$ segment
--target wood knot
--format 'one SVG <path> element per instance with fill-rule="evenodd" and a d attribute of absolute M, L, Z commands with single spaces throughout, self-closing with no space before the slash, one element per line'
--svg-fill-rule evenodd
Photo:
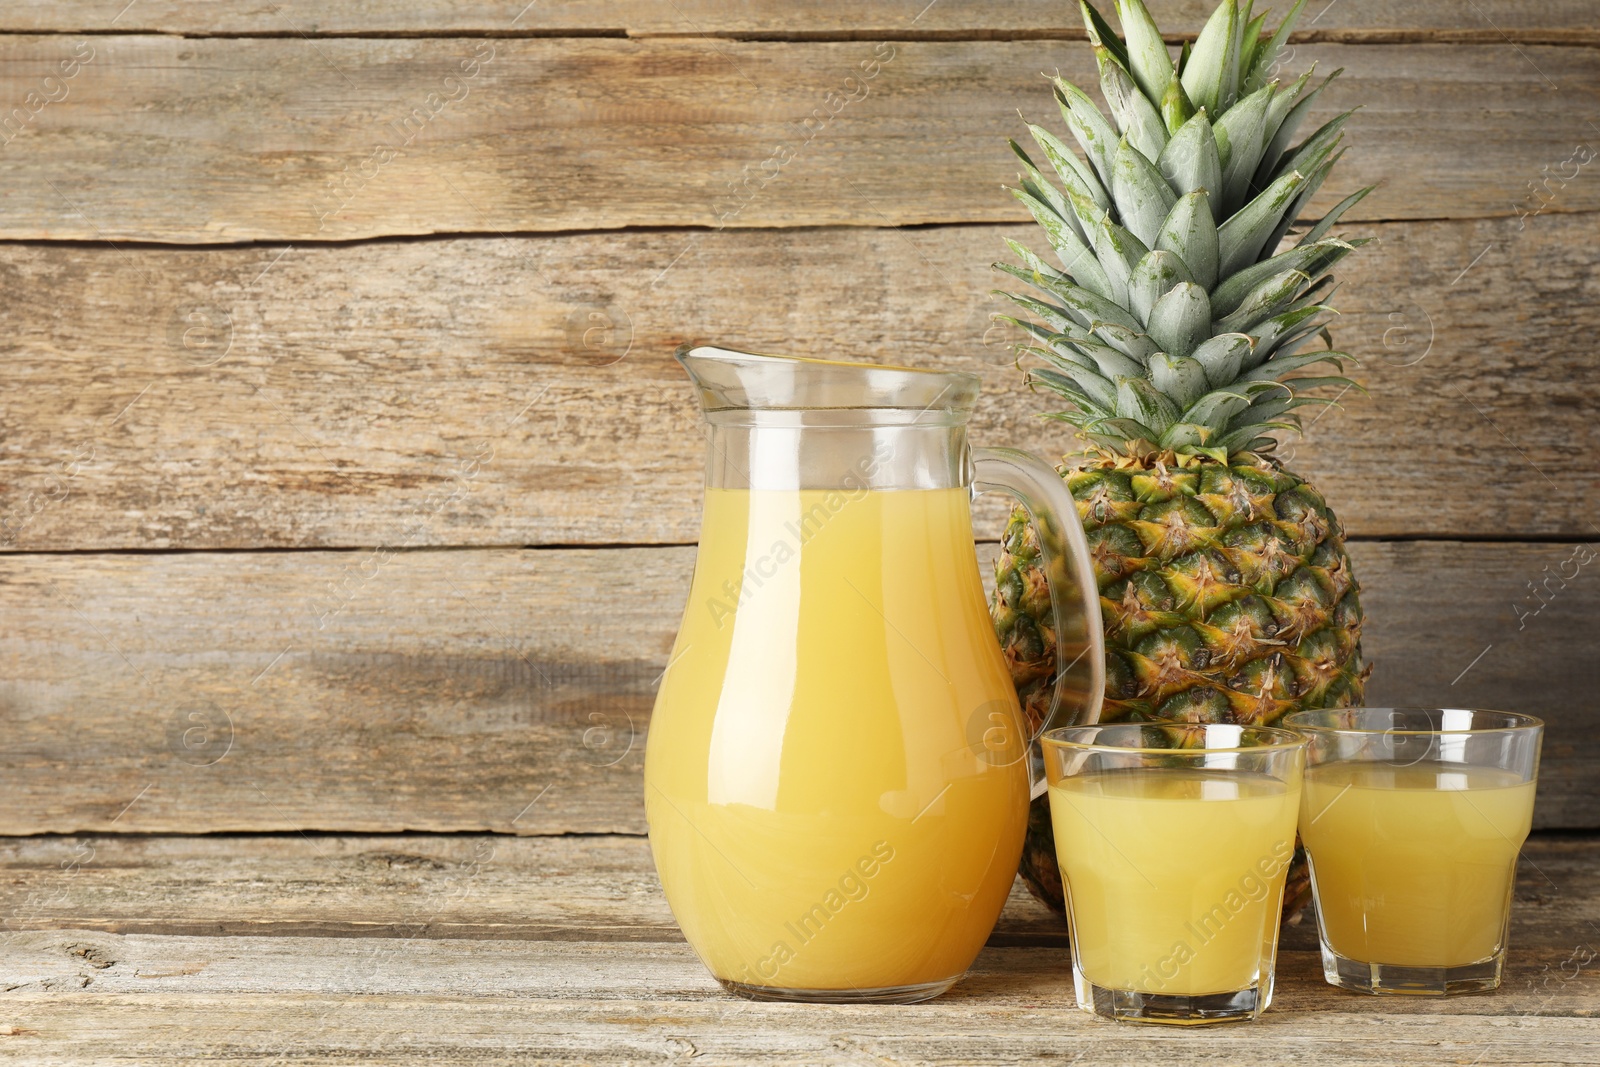
<path fill-rule="evenodd" d="M 117 961 L 109 956 L 105 951 L 97 946 L 88 944 L 74 944 L 67 947 L 68 954 L 79 958 L 95 969 L 106 969 L 115 965 Z"/>

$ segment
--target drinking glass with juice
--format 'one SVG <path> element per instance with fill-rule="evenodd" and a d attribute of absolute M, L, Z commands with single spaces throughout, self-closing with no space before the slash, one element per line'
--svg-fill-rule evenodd
<path fill-rule="evenodd" d="M 1080 1008 L 1118 1020 L 1194 1024 L 1256 1018 L 1270 1003 L 1284 880 L 1293 855 L 1306 741 L 1282 730 L 1224 725 L 1114 724 L 1052 730 L 1043 736 L 1052 818 L 1072 931 L 1074 979 Z"/>
<path fill-rule="evenodd" d="M 1311 738 L 1300 831 L 1310 858 L 1325 977 L 1333 985 L 1372 993 L 1448 994 L 1496 988 L 1500 984 L 1518 853 L 1531 828 L 1542 723 L 1527 716 L 1461 709 L 1356 708 L 1296 713 L 1284 721 Z"/>

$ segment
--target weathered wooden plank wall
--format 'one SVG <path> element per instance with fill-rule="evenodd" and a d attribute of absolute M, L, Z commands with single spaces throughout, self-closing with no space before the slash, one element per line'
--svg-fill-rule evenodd
<path fill-rule="evenodd" d="M 180 0 L 78 0 L 66 9 L 52 0 L 13 0 L 0 15 L 0 32 L 155 32 L 200 35 L 272 35 L 279 36 L 492 34 L 510 36 L 566 35 L 770 37 L 787 41 L 819 36 L 873 39 L 947 35 L 1083 39 L 1084 33 L 1075 6 L 1055 0 L 810 0 L 801 4 L 729 3 L 724 0 L 566 0 L 560 3 L 494 0 L 285 0 L 268 5 L 251 0 L 211 0 L 202 6 Z M 1307 13 L 1296 39 L 1509 40 L 1517 43 L 1591 41 L 1600 36 L 1588 0 L 1474 0 L 1466 9 L 1443 0 L 1344 0 Z M 1166 33 L 1191 39 L 1213 7 L 1208 0 L 1150 0 L 1147 4 Z"/>
<path fill-rule="evenodd" d="M 1088 72 L 1068 3 L 669 4 L 94 2 L 65 6 L 27 0 L 0 11 L 0 719 L 0 831 L 439 830 L 638 833 L 641 744 L 693 557 L 701 442 L 671 347 L 687 339 L 978 370 L 988 393 L 976 436 L 1055 454 L 1069 442 L 1038 422 L 987 316 L 999 237 L 1032 235 L 998 185 L 1012 177 L 1003 138 L 1051 107 L 1039 71 Z M 1600 146 L 1600 39 L 1589 4 L 1348 0 L 1327 6 L 1300 37 L 1295 61 L 1345 68 L 1325 107 L 1364 102 L 1336 191 L 1382 181 L 1349 227 L 1383 239 L 1351 261 L 1335 336 L 1362 359 L 1370 398 L 1351 394 L 1295 447 L 1294 465 L 1324 488 L 1349 525 L 1369 608 L 1374 700 L 1510 706 L 1551 719 L 1539 820 L 1546 827 L 1600 827 L 1597 766 L 1596 507 L 1595 230 L 1600 187 L 1580 150 Z M 1174 32 L 1193 35 L 1205 4 L 1157 5 Z"/>
<path fill-rule="evenodd" d="M 0 467 L 20 494 L 5 542 L 17 548 L 98 549 L 680 543 L 696 538 L 704 441 L 672 349 L 685 340 L 713 338 L 809 355 L 847 355 L 981 372 L 987 394 L 973 436 L 1058 454 L 1070 444 L 1059 428 L 1033 418 L 1041 401 L 1021 386 L 1005 332 L 989 326 L 1002 235 L 1038 244 L 1033 226 L 662 232 L 203 250 L 0 246 L 0 311 L 8 325 L 8 390 L 0 394 Z M 1589 459 L 1600 389 L 1590 337 L 1600 326 L 1600 278 L 1593 269 L 1592 214 L 1367 225 L 1382 243 L 1364 249 L 1341 295 L 1337 342 L 1362 357 L 1369 398 L 1352 392 L 1297 446 L 1296 465 L 1323 488 L 1357 536 L 1591 537 L 1598 472 Z"/>
<path fill-rule="evenodd" d="M 655 684 L 665 667 L 693 564 L 692 548 L 18 555 L 0 558 L 0 611 L 10 624 L 0 643 L 0 707 L 9 728 L 0 768 L 10 799 L 0 822 L 10 832 L 350 829 L 489 830 L 517 833 L 643 832 L 642 756 Z M 1576 582 L 1535 616 L 1515 612 L 1527 581 L 1573 557 L 1571 544 L 1360 542 L 1351 549 L 1374 623 L 1368 641 L 1381 698 L 1399 703 L 1459 702 L 1520 708 L 1550 718 L 1537 819 L 1546 827 L 1589 826 L 1596 817 L 1593 772 L 1600 750 L 1587 695 L 1600 689 L 1600 657 L 1551 652 L 1600 613 L 1600 582 Z"/>
<path fill-rule="evenodd" d="M 1040 73 L 1058 69 L 1084 85 L 1098 84 L 1088 50 L 1054 41 L 720 42 L 703 40 L 263 38 L 0 36 L 0 99 L 25 100 L 52 79 L 59 100 L 15 111 L 0 164 L 6 233 L 16 237 L 223 243 L 249 240 L 328 241 L 397 234 L 541 232 L 647 226 L 741 227 L 916 224 L 1014 220 L 1016 203 L 996 191 L 1016 170 L 1002 139 L 1023 131 L 1016 112 L 1040 119 L 1056 112 Z M 1507 215 L 1542 164 L 1563 161 L 1587 129 L 1577 116 L 1600 113 L 1600 53 L 1589 47 L 1513 46 L 1497 44 L 1309 45 L 1296 49 L 1295 63 L 1345 70 L 1312 112 L 1329 117 L 1360 103 L 1340 179 L 1312 203 L 1329 207 L 1351 188 L 1381 183 L 1354 218 L 1458 218 Z M 1563 212 L 1600 208 L 1600 185 L 1573 181 L 1560 198 Z"/>

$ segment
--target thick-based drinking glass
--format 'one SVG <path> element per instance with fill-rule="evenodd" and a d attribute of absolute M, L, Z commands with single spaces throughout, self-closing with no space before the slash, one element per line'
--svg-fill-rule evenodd
<path fill-rule="evenodd" d="M 1363 992 L 1442 995 L 1498 988 L 1501 980 L 1517 856 L 1530 829 L 1543 724 L 1527 715 L 1465 709 L 1351 708 L 1294 713 L 1283 721 L 1310 739 L 1300 830 L 1310 861 L 1325 978 L 1332 985 Z"/>
<path fill-rule="evenodd" d="M 1191 1025 L 1256 1018 L 1270 1003 L 1285 875 L 1293 856 L 1307 741 L 1295 732 L 1233 725 L 1122 723 L 1049 730 L 1042 738 L 1057 852 L 1067 898 L 1077 1002 L 1086 1011 L 1118 1020 Z"/>

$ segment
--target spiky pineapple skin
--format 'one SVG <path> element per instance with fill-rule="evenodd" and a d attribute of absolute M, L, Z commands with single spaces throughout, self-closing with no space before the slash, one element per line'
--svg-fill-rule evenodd
<path fill-rule="evenodd" d="M 1194 457 L 1138 460 L 1107 456 L 1083 457 L 1063 471 L 1089 541 L 1104 620 L 1108 679 L 1101 721 L 1162 720 L 1270 725 L 1291 711 L 1360 704 L 1366 675 L 1361 649 L 1362 609 L 1339 521 L 1312 485 L 1268 460 L 1245 452 L 1224 463 Z M 991 612 L 1017 692 L 1035 730 L 1048 709 L 1056 654 L 1049 593 L 1040 563 L 1037 535 L 1020 508 L 1011 516 L 996 563 Z M 1054 911 L 1065 912 L 1047 798 L 1040 797 L 1031 811 L 1020 871 L 1031 892 Z M 1284 918 L 1293 920 L 1310 894 L 1303 853 L 1297 852 L 1285 893 Z"/>

